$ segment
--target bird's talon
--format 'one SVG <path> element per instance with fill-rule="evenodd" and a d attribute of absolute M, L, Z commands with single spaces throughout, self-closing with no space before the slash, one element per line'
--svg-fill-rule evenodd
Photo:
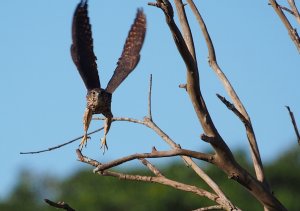
<path fill-rule="evenodd" d="M 86 147 L 87 145 L 87 141 L 91 138 L 85 134 L 82 139 L 80 144 L 79 145 L 79 149 L 82 150 L 83 146 Z"/>
<path fill-rule="evenodd" d="M 102 137 L 104 138 L 101 138 L 101 145 L 100 149 L 104 148 L 103 149 L 103 155 L 107 149 L 108 151 L 108 146 L 106 141 L 106 137 Z"/>

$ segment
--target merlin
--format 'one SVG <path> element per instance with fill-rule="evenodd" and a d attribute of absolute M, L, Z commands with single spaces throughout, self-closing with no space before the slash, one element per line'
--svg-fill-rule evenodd
<path fill-rule="evenodd" d="M 88 7 L 87 0 L 82 0 L 76 7 L 72 23 L 72 35 L 71 56 L 86 87 L 87 91 L 86 99 L 87 103 L 83 118 L 84 131 L 84 135 L 79 146 L 80 151 L 86 145 L 88 138 L 87 133 L 93 114 L 101 114 L 105 117 L 104 130 L 104 136 L 101 140 L 101 148 L 108 149 L 106 141 L 106 136 L 110 128 L 113 116 L 111 109 L 112 94 L 116 89 L 135 68 L 140 60 L 140 52 L 144 41 L 146 30 L 146 18 L 142 9 L 138 9 L 134 22 L 128 34 L 121 56 L 117 62 L 117 66 L 112 76 L 105 89 L 101 88 L 96 60 L 97 60 L 93 50 L 93 41 L 91 27 L 88 15 Z"/>

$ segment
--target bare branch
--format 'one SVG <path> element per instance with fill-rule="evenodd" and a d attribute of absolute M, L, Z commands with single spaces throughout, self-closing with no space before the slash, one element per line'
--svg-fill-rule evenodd
<path fill-rule="evenodd" d="M 234 105 L 227 100 L 226 99 L 226 98 L 218 94 L 217 93 L 217 97 L 225 104 L 227 108 L 233 112 L 240 120 L 244 123 L 245 127 L 249 127 L 250 126 L 248 120 L 236 109 Z"/>
<path fill-rule="evenodd" d="M 216 152 L 215 159 L 216 157 L 215 164 L 227 174 L 231 178 L 238 182 L 248 189 L 259 201 L 270 210 L 286 210 L 282 204 L 274 197 L 266 185 L 259 182 L 237 163 L 232 154 L 229 148 L 220 135 L 215 127 L 207 108 L 204 100 L 200 91 L 198 72 L 197 66 L 190 53 L 184 40 L 173 19 L 173 11 L 168 0 L 157 0 L 156 6 L 162 9 L 165 15 L 166 21 L 171 31 L 173 38 L 178 50 L 186 65 L 187 69 L 187 91 L 189 95 L 195 111 L 205 133 L 209 137 L 214 137 L 216 141 L 210 142 Z M 212 188 L 223 200 L 227 202 L 227 206 L 233 209 L 237 209 L 226 197 L 219 188 L 217 185 L 217 189 Z M 257 166 L 261 168 L 257 168 L 262 172 L 262 166 L 260 160 L 258 158 L 258 165 L 254 165 L 256 170 Z M 258 149 L 250 143 L 251 150 L 257 149 L 257 156 L 260 158 Z M 259 177 L 264 177 L 262 173 Z M 252 133 L 254 139 L 255 141 L 254 133 Z M 187 0 L 188 3 L 193 1 Z"/>
<path fill-rule="evenodd" d="M 172 150 L 166 151 L 157 151 L 155 150 L 150 153 L 138 153 L 134 154 L 121 158 L 115 160 L 105 164 L 100 164 L 95 170 L 94 168 L 94 172 L 103 171 L 119 165 L 129 161 L 137 159 L 152 158 L 172 157 L 177 156 L 184 156 L 191 157 L 197 159 L 202 160 L 213 163 L 213 155 L 198 152 L 179 148 L 177 148 Z"/>
<path fill-rule="evenodd" d="M 151 129 L 159 135 L 167 144 L 171 146 L 172 149 L 181 149 L 179 145 L 178 145 L 164 132 L 151 120 L 149 118 L 145 117 L 143 121 L 131 118 L 123 117 L 115 117 L 111 120 L 114 121 L 126 121 L 130 122 L 144 125 L 150 128 Z M 201 177 L 219 196 L 222 196 L 222 194 L 225 196 L 218 186 L 190 157 L 186 156 L 181 156 L 185 163 L 195 171 L 197 175 Z M 81 154 L 80 150 L 77 150 L 77 153 L 79 160 L 83 162 L 91 165 L 95 167 L 102 166 L 100 165 L 102 164 L 97 161 L 90 159 L 86 157 Z M 233 207 L 229 201 L 225 198 L 220 197 L 220 201 L 222 201 L 222 204 L 226 207 L 232 208 Z M 102 171 L 106 174 L 108 174 L 106 169 L 106 171 Z M 101 118 L 96 118 L 99 119 L 103 119 Z M 210 160 L 213 161 L 213 159 Z M 100 172 L 99 170 L 98 173 Z"/>
<path fill-rule="evenodd" d="M 142 163 L 144 165 L 155 175 L 158 177 L 164 177 L 164 175 L 160 172 L 158 168 L 157 168 L 147 160 L 142 158 L 140 160 Z"/>
<path fill-rule="evenodd" d="M 148 101 L 148 115 L 149 119 L 153 120 L 152 119 L 152 108 L 151 104 L 152 98 L 152 74 L 150 74 L 149 84 L 149 88 Z"/>
<path fill-rule="evenodd" d="M 218 196 L 203 189 L 199 188 L 195 186 L 189 185 L 168 179 L 152 164 L 149 161 L 142 159 L 142 163 L 148 167 L 156 176 L 148 176 L 134 175 L 126 174 L 110 171 L 105 170 L 96 172 L 98 174 L 102 176 L 109 176 L 116 177 L 120 179 L 126 180 L 141 181 L 160 184 L 172 187 L 176 189 L 183 190 L 181 191 L 191 192 L 200 196 L 202 196 L 206 197 L 211 200 L 214 201 L 222 206 L 226 207 L 226 203 L 219 197 Z M 86 157 L 81 154 L 80 150 L 76 150 L 77 154 L 80 161 L 87 163 L 93 166 L 94 166 L 100 163 L 99 162 L 92 159 Z"/>
<path fill-rule="evenodd" d="M 185 42 L 188 48 L 188 49 L 192 56 L 194 60 L 196 66 L 197 66 L 196 53 L 194 45 L 193 37 L 191 31 L 187 18 L 184 7 L 187 4 L 183 4 L 182 1 L 183 0 L 174 0 L 180 23 L 182 28 L 183 36 Z"/>
<path fill-rule="evenodd" d="M 270 3 L 273 8 L 279 17 L 286 28 L 291 39 L 294 43 L 299 53 L 300 53 L 300 38 L 296 30 L 297 29 L 294 29 L 285 15 L 282 10 L 282 9 L 279 5 L 276 0 L 269 0 Z M 294 9 L 293 12 L 295 12 Z M 299 15 L 299 12 L 298 13 Z"/>
<path fill-rule="evenodd" d="M 64 202 L 60 202 L 56 203 L 48 199 L 44 199 L 45 202 L 49 205 L 56 208 L 63 209 L 69 211 L 75 211 L 75 209 L 74 209 L 68 205 L 68 204 Z"/>
<path fill-rule="evenodd" d="M 62 147 L 72 143 L 83 138 L 83 136 L 82 136 L 75 138 L 65 143 L 52 147 L 50 147 L 50 148 L 38 151 L 26 152 L 20 152 L 20 154 L 35 154 L 51 151 Z M 103 127 L 86 134 L 88 135 L 88 136 L 100 131 L 103 130 Z"/>
<path fill-rule="evenodd" d="M 78 159 L 78 160 L 82 162 L 90 165 L 96 167 L 100 165 L 101 165 L 101 163 L 93 159 L 91 159 L 83 155 L 82 154 L 80 150 L 78 149 L 77 148 L 76 152 Z"/>
<path fill-rule="evenodd" d="M 300 24 L 300 17 L 299 10 L 297 8 L 294 0 L 287 0 L 295 17 L 297 22 L 298 22 L 299 26 Z"/>
<path fill-rule="evenodd" d="M 120 173 L 106 170 L 101 171 L 97 171 L 96 173 L 102 176 L 110 176 L 125 180 L 142 181 L 146 182 L 157 183 L 172 187 L 181 190 L 188 192 L 191 192 L 200 196 L 202 196 L 206 197 L 211 200 L 214 201 L 222 206 L 227 207 L 226 201 L 224 202 L 221 198 L 214 194 L 202 189 L 195 186 L 189 185 L 168 179 L 152 164 L 148 161 L 144 159 L 141 159 L 142 163 L 148 167 L 156 176 L 149 176 L 133 175 Z M 86 163 L 95 167 L 101 165 L 101 163 L 95 160 L 94 160 L 82 155 L 81 151 L 78 148 L 76 151 L 79 161 Z"/>
<path fill-rule="evenodd" d="M 300 146 L 300 136 L 298 128 L 295 120 L 294 115 L 289 106 L 286 106 L 287 109 L 289 113 L 293 126 L 297 137 L 298 143 Z"/>
<path fill-rule="evenodd" d="M 250 150 L 252 157 L 253 162 L 256 175 L 259 181 L 263 181 L 267 185 L 266 179 L 265 179 L 263 167 L 255 135 L 250 118 L 243 104 L 239 98 L 233 87 L 228 79 L 217 63 L 216 53 L 205 23 L 198 9 L 192 0 L 187 0 L 187 1 L 191 8 L 198 22 L 206 42 L 209 53 L 209 63 L 212 68 L 220 80 L 223 84 L 225 89 L 232 100 L 235 106 L 240 113 L 246 118 L 248 123 L 248 127 L 246 127 L 246 131 L 250 146 Z"/>
<path fill-rule="evenodd" d="M 155 3 L 147 3 L 151 6 L 155 6 L 159 8 L 163 11 L 165 15 L 166 21 L 171 31 L 173 38 L 178 50 L 182 57 L 187 67 L 192 72 L 195 68 L 195 61 L 193 57 L 189 51 L 187 46 L 181 33 L 173 19 L 174 14 L 172 6 L 168 0 L 157 0 L 157 2 Z"/>
<path fill-rule="evenodd" d="M 277 5 L 283 10 L 284 10 L 292 15 L 296 16 L 295 15 L 294 12 L 288 8 L 284 6 L 280 5 Z M 271 5 L 270 2 L 269 5 Z"/>
<path fill-rule="evenodd" d="M 114 117 L 113 116 L 112 121 L 124 121 L 133 123 L 140 124 L 144 125 L 144 121 L 143 120 L 133 119 L 135 118 L 121 117 Z M 93 118 L 93 120 L 105 120 L 105 118 L 103 117 L 95 117 L 97 118 Z"/>
<path fill-rule="evenodd" d="M 200 196 L 202 196 L 206 197 L 211 200 L 217 202 L 215 203 L 221 204 L 223 203 L 220 198 L 216 195 L 195 186 L 189 185 L 175 181 L 174 181 L 162 176 L 157 176 L 151 177 L 153 176 L 148 176 L 132 175 L 113 172 L 103 171 L 105 172 L 98 172 L 99 175 L 116 177 L 119 179 L 125 180 L 142 181 L 147 182 L 156 183 L 172 187 L 186 192 L 190 192 Z"/>

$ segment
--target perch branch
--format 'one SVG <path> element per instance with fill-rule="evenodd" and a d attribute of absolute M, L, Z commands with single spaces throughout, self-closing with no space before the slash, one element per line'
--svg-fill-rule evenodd
<path fill-rule="evenodd" d="M 123 117 L 115 117 L 111 120 L 114 121 L 125 121 L 144 125 L 151 129 L 158 135 L 174 150 L 176 150 L 181 149 L 179 145 L 178 145 L 163 131 L 150 119 L 147 117 L 144 118 L 144 120 L 139 120 L 131 118 Z M 228 207 L 232 208 L 231 204 L 217 184 L 192 160 L 192 158 L 188 156 L 181 156 L 185 163 L 194 170 L 196 174 L 206 182 L 220 197 L 220 200 L 223 201 L 224 207 L 226 203 Z M 83 160 L 83 162 L 85 161 L 90 164 L 92 163 L 96 165 L 92 165 L 96 167 L 98 166 L 95 162 L 94 160 Z M 212 163 L 214 159 L 214 158 L 211 154 L 209 158 L 210 159 Z M 96 118 L 101 120 L 104 118 Z M 102 164 L 98 162 L 99 166 Z M 79 149 L 77 153 L 80 152 Z"/>
<path fill-rule="evenodd" d="M 68 204 L 64 202 L 60 202 L 56 203 L 48 199 L 44 199 L 45 202 L 49 205 L 56 208 L 63 209 L 69 211 L 75 211 L 75 209 L 74 209 L 68 205 Z"/>
<path fill-rule="evenodd" d="M 54 150 L 60 148 L 64 146 L 72 143 L 78 140 L 82 139 L 83 136 L 81 136 L 76 138 L 75 138 L 65 143 L 52 147 L 50 147 L 50 148 L 38 151 L 24 152 L 20 152 L 20 154 L 36 154 L 45 152 Z M 100 128 L 89 133 L 86 135 L 91 135 L 104 129 L 102 128 L 104 127 Z"/>
<path fill-rule="evenodd" d="M 286 106 L 287 109 L 289 113 L 291 120 L 292 123 L 297 137 L 298 144 L 300 145 L 300 136 L 298 128 L 295 120 L 294 115 L 289 106 Z"/>

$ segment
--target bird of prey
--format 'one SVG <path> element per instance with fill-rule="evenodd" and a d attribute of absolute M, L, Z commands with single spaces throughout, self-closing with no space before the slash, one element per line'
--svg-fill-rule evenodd
<path fill-rule="evenodd" d="M 84 131 L 84 135 L 79 146 L 80 151 L 86 144 L 88 139 L 87 133 L 93 114 L 101 114 L 105 117 L 104 132 L 104 136 L 101 140 L 101 148 L 108 149 L 106 141 L 106 136 L 110 128 L 113 116 L 111 109 L 112 94 L 116 89 L 133 70 L 138 64 L 140 57 L 140 52 L 144 41 L 146 30 L 146 18 L 142 10 L 143 9 L 138 9 L 133 25 L 132 25 L 125 43 L 121 56 L 117 62 L 117 66 L 106 88 L 105 89 L 101 88 L 96 61 L 96 57 L 93 50 L 93 41 L 90 22 L 89 21 L 87 0 L 82 0 L 76 7 L 72 23 L 72 36 L 71 55 L 74 62 L 87 89 L 86 99 L 87 103 L 83 118 Z"/>

